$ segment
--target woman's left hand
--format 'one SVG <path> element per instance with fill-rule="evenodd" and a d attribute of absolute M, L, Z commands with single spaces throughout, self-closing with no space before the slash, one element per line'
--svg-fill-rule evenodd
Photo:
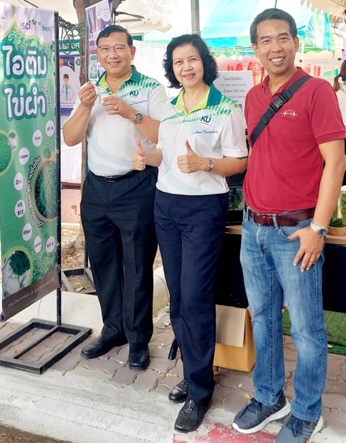
<path fill-rule="evenodd" d="M 181 172 L 186 173 L 190 173 L 200 171 L 205 171 L 208 161 L 208 159 L 198 156 L 192 149 L 188 141 L 186 141 L 185 144 L 187 150 L 187 154 L 183 155 L 177 157 L 177 165 Z"/>

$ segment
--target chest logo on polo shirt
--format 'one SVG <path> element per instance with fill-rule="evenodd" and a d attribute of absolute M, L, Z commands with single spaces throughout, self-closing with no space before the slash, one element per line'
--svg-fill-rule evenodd
<path fill-rule="evenodd" d="M 289 116 L 295 118 L 293 117 L 297 117 L 298 114 L 293 110 L 286 110 L 282 112 L 282 114 L 284 117 Z"/>
<path fill-rule="evenodd" d="M 202 116 L 200 120 L 200 123 L 203 124 L 209 124 L 211 120 L 211 115 L 204 115 L 206 116 Z"/>
<path fill-rule="evenodd" d="M 133 90 L 131 91 L 130 91 L 129 95 L 133 97 L 137 97 L 139 94 L 139 90 Z"/>

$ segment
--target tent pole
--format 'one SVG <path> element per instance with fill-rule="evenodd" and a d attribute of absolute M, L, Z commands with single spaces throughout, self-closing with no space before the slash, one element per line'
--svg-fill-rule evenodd
<path fill-rule="evenodd" d="M 199 12 L 199 0 L 191 0 L 191 21 L 192 33 L 197 33 L 195 34 L 201 35 L 200 27 Z"/>

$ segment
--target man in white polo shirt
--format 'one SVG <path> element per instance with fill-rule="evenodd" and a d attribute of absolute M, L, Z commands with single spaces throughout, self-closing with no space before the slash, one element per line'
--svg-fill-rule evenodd
<path fill-rule="evenodd" d="M 129 367 L 134 370 L 143 370 L 149 365 L 150 359 L 148 345 L 152 335 L 153 263 L 156 254 L 157 244 L 153 216 L 153 206 L 157 176 L 157 168 L 153 167 L 140 171 L 133 170 L 131 160 L 137 149 L 135 139 L 139 138 L 148 151 L 154 150 L 158 139 L 158 129 L 163 107 L 167 97 L 163 86 L 155 80 L 139 73 L 131 63 L 134 58 L 135 52 L 131 35 L 122 26 L 112 25 L 101 31 L 96 41 L 98 58 L 105 72 L 95 84 L 89 82 L 82 86 L 71 116 L 63 128 L 64 138 L 67 145 L 76 145 L 86 136 L 88 144 L 88 173 L 82 189 L 81 216 L 90 263 L 101 308 L 104 326 L 101 335 L 81 351 L 84 358 L 95 358 L 106 353 L 115 346 L 130 342 Z"/>

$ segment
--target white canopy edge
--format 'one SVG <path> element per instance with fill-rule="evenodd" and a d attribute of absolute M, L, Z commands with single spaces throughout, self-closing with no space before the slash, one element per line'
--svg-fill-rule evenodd
<path fill-rule="evenodd" d="M 171 25 L 172 15 L 177 13 L 177 2 L 169 0 L 141 0 L 139 3 L 138 0 L 123 0 L 118 9 L 120 13 L 117 17 L 117 23 L 125 27 L 132 33 L 145 33 L 155 29 L 163 31 L 170 29 Z M 74 24 L 78 24 L 77 14 L 73 4 L 73 0 L 30 0 L 30 4 L 23 0 L 0 0 L 0 3 L 9 3 L 17 6 L 32 7 L 36 6 L 43 9 L 48 9 L 57 11 L 64 20 Z M 130 15 L 125 14 L 135 14 L 143 16 L 142 20 L 136 19 Z"/>
<path fill-rule="evenodd" d="M 339 16 L 343 16 L 343 14 L 346 8 L 346 0 L 300 0 L 301 4 L 302 4 L 306 3 L 309 7 L 311 4 L 312 10 L 313 10 L 317 8 L 318 10 L 322 10 L 332 15 Z"/>

